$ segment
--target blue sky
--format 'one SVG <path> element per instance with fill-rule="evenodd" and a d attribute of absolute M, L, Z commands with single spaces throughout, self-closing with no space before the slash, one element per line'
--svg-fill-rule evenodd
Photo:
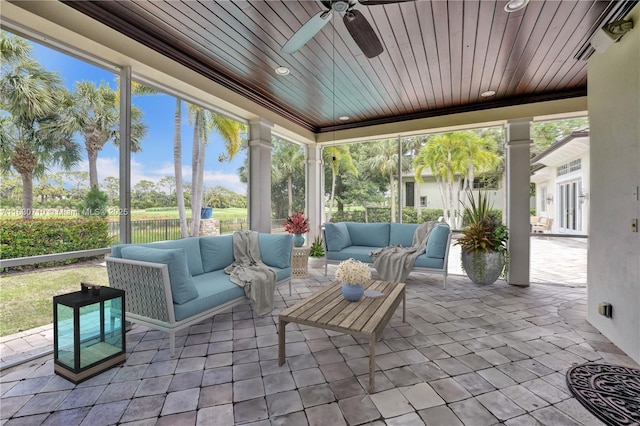
<path fill-rule="evenodd" d="M 132 186 L 143 179 L 156 182 L 163 177 L 174 175 L 173 156 L 173 143 L 175 98 L 169 95 L 161 95 L 134 96 L 133 103 L 143 111 L 143 120 L 148 128 L 147 134 L 141 143 L 142 151 L 132 155 Z M 73 90 L 76 81 L 86 80 L 94 82 L 97 86 L 102 80 L 116 88 L 115 74 L 33 42 L 32 57 L 40 62 L 48 71 L 57 71 L 69 90 Z M 244 163 L 245 152 L 241 152 L 231 163 L 218 163 L 218 155 L 223 152 L 223 143 L 218 133 L 214 132 L 210 135 L 205 157 L 205 169 L 204 184 L 206 189 L 219 185 L 242 194 L 246 193 L 246 185 L 240 182 L 237 171 Z M 183 101 L 182 108 L 183 117 L 181 126 L 183 175 L 185 183 L 191 183 L 191 156 L 193 128 L 188 121 L 186 105 Z M 118 177 L 119 169 L 118 149 L 110 141 L 100 152 L 98 159 L 98 172 L 100 181 L 109 176 Z M 83 151 L 83 161 L 75 170 L 89 171 L 86 159 L 86 152 Z M 84 139 L 78 134 L 75 139 L 84 147 Z"/>

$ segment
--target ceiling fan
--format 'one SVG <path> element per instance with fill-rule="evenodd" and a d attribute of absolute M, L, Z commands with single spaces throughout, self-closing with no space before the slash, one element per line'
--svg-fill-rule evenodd
<path fill-rule="evenodd" d="M 372 58 L 382 53 L 384 49 L 377 35 L 363 14 L 354 8 L 358 3 L 364 6 L 382 5 L 396 3 L 400 3 L 414 0 L 319 0 L 327 10 L 322 10 L 309 19 L 302 27 L 298 29 L 282 48 L 282 51 L 286 53 L 293 53 L 302 47 L 318 33 L 331 19 L 333 12 L 342 13 L 344 24 L 357 45 L 368 58 Z"/>

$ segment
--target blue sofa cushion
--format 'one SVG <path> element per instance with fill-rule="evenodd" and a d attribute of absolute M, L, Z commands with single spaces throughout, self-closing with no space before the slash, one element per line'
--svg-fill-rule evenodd
<path fill-rule="evenodd" d="M 434 228 L 431 232 L 427 241 L 426 250 L 426 256 L 431 258 L 444 259 L 447 246 L 448 238 L 450 231 L 450 227 L 446 224 L 440 224 Z"/>
<path fill-rule="evenodd" d="M 444 259 L 438 258 L 427 257 L 425 253 L 424 253 L 419 256 L 415 259 L 414 267 L 430 268 L 437 269 L 444 269 Z"/>
<path fill-rule="evenodd" d="M 165 249 L 136 246 L 129 246 L 121 248 L 121 253 L 123 258 L 127 259 L 166 264 L 168 269 L 172 295 L 174 303 L 178 304 L 182 304 L 198 297 L 198 293 L 188 269 L 186 253 L 184 249 Z"/>
<path fill-rule="evenodd" d="M 182 249 L 185 251 L 190 274 L 194 276 L 199 275 L 205 272 L 203 268 L 203 263 L 200 251 L 200 238 L 196 237 L 142 244 L 136 244 L 137 247 L 145 247 L 161 249 Z M 111 255 L 114 257 L 122 258 L 123 256 L 121 252 L 122 248 L 134 246 L 130 244 L 120 244 L 111 247 Z"/>
<path fill-rule="evenodd" d="M 195 315 L 228 302 L 245 296 L 244 289 L 230 281 L 230 276 L 226 274 L 221 269 L 192 278 L 199 295 L 197 298 L 180 305 L 174 305 L 174 312 L 176 321 L 180 321 L 191 317 Z"/>
<path fill-rule="evenodd" d="M 267 234 L 259 233 L 258 238 L 259 242 L 261 259 L 266 265 L 281 268 L 286 268 L 290 267 L 291 260 L 292 244 L 293 235 L 289 234 Z"/>
<path fill-rule="evenodd" d="M 337 252 L 327 252 L 326 255 L 327 259 L 332 260 L 340 261 L 347 260 L 351 258 L 367 263 L 372 263 L 373 261 L 370 255 L 371 251 L 376 249 L 379 247 L 357 246 L 351 246 L 347 248 Z"/>
<path fill-rule="evenodd" d="M 205 273 L 223 269 L 232 264 L 234 260 L 233 249 L 233 239 L 232 235 L 226 235 L 222 236 L 209 236 L 200 238 L 200 248 L 203 268 Z"/>
<path fill-rule="evenodd" d="M 389 231 L 390 233 L 389 223 L 366 223 L 346 222 L 352 245 L 358 246 L 381 247 L 385 247 L 389 245 Z"/>
<path fill-rule="evenodd" d="M 346 223 L 342 222 L 338 223 L 325 223 L 325 237 L 328 251 L 339 251 L 347 247 L 352 245 L 352 243 L 348 229 Z"/>
<path fill-rule="evenodd" d="M 389 245 L 398 245 L 402 247 L 411 247 L 413 243 L 413 237 L 418 226 L 418 224 L 410 224 L 390 223 Z"/>

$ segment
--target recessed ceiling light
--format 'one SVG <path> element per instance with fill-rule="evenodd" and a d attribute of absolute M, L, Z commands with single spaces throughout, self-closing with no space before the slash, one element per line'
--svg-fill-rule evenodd
<path fill-rule="evenodd" d="M 348 116 L 340 116 L 339 119 L 341 121 L 346 121 L 350 119 L 350 117 Z"/>
<path fill-rule="evenodd" d="M 276 74 L 283 76 L 287 75 L 291 72 L 290 71 L 287 67 L 281 66 L 280 66 L 276 68 L 275 69 Z"/>
<path fill-rule="evenodd" d="M 496 93 L 495 91 L 491 90 L 489 90 L 481 93 L 481 97 L 490 97 L 495 95 Z"/>
<path fill-rule="evenodd" d="M 504 7 L 505 12 L 514 12 L 519 10 L 523 8 L 528 4 L 529 0 L 509 0 Z"/>

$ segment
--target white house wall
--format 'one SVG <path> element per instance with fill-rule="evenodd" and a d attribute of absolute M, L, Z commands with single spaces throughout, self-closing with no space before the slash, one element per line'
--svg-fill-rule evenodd
<path fill-rule="evenodd" d="M 415 182 L 414 189 L 414 207 L 417 208 L 421 197 L 427 196 L 427 205 L 421 207 L 424 209 L 442 209 L 443 205 L 439 185 L 432 176 L 422 178 L 425 180 L 421 183 Z M 492 202 L 494 209 L 503 210 L 504 201 L 504 192 L 502 187 L 496 190 L 492 189 L 486 190 L 481 190 L 488 194 L 490 202 Z M 456 178 L 454 186 L 457 198 L 461 201 L 465 201 L 466 197 L 463 191 L 459 189 L 461 186 L 460 180 Z M 406 186 L 406 182 L 414 182 L 414 178 L 403 177 L 403 182 Z M 406 207 L 406 200 L 403 196 L 403 207 Z M 473 192 L 477 193 L 478 189 Z"/>
<path fill-rule="evenodd" d="M 632 220 L 640 217 L 640 202 L 632 193 L 640 184 L 640 3 L 633 10 L 631 15 L 635 28 L 603 53 L 595 53 L 588 62 L 588 95 L 591 147 L 590 205 L 591 209 L 588 260 L 588 305 L 587 320 L 636 362 L 640 362 L 640 233 L 632 231 Z M 612 319 L 598 314 L 598 305 L 603 302 L 611 303 L 613 308 Z"/>

